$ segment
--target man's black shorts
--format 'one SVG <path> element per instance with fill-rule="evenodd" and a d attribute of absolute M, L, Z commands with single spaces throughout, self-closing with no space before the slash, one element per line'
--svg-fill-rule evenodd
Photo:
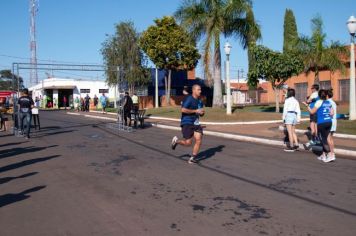
<path fill-rule="evenodd" d="M 310 114 L 310 122 L 314 122 L 317 123 L 317 114 Z"/>
<path fill-rule="evenodd" d="M 186 139 L 190 139 L 194 136 L 194 132 L 197 132 L 203 134 L 203 128 L 199 125 L 182 125 L 182 130 L 183 138 Z"/>

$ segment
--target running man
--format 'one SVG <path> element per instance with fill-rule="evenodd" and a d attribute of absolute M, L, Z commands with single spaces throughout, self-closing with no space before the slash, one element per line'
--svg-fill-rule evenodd
<path fill-rule="evenodd" d="M 179 140 L 177 136 L 173 136 L 171 146 L 174 151 L 178 144 L 184 146 L 191 146 L 194 137 L 195 143 L 193 149 L 192 155 L 189 159 L 188 163 L 198 163 L 197 156 L 199 152 L 202 141 L 203 130 L 199 122 L 199 117 L 205 114 L 202 101 L 199 99 L 201 94 L 201 87 L 198 85 L 194 85 L 192 89 L 192 95 L 187 96 L 183 102 L 181 110 L 182 114 L 181 119 L 181 127 L 183 136 L 183 140 Z"/>

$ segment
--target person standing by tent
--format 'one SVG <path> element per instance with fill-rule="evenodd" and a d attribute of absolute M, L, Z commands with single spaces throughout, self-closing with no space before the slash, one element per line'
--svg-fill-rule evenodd
<path fill-rule="evenodd" d="M 20 119 L 20 123 L 21 133 L 24 134 L 26 139 L 29 139 L 30 137 L 30 132 L 32 117 L 32 111 L 31 111 L 34 106 L 34 102 L 32 98 L 29 95 L 28 89 L 24 89 L 22 93 L 23 95 L 18 99 L 19 113 Z M 26 132 L 24 132 L 24 125 L 26 119 Z"/>
<path fill-rule="evenodd" d="M 89 112 L 90 102 L 91 99 L 88 94 L 87 94 L 84 100 L 85 100 L 85 111 L 88 112 Z"/>
<path fill-rule="evenodd" d="M 130 123 L 129 124 L 131 127 L 131 112 L 133 104 L 131 97 L 130 97 L 128 92 L 125 92 L 123 107 L 123 113 L 124 111 L 123 118 L 125 126 L 127 126 L 127 121 L 128 117 L 130 119 Z"/>

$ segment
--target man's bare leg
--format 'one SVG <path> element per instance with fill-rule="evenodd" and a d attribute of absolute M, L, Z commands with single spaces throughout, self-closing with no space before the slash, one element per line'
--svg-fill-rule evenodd
<path fill-rule="evenodd" d="M 202 134 L 198 132 L 194 132 L 194 136 L 195 142 L 193 149 L 193 153 L 192 153 L 194 158 L 196 157 L 199 152 L 201 146 L 202 138 Z"/>

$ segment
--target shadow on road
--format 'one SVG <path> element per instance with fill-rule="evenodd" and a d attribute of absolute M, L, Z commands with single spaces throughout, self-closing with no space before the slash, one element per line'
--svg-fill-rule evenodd
<path fill-rule="evenodd" d="M 217 152 L 222 152 L 223 148 L 225 148 L 225 145 L 219 145 L 219 146 L 207 149 L 207 150 L 200 152 L 197 156 L 197 160 L 200 161 L 205 160 L 211 158 L 216 155 Z"/>
<path fill-rule="evenodd" d="M 15 143 L 11 143 L 1 144 L 0 147 L 4 147 L 9 146 L 18 145 L 26 142 L 17 142 Z"/>
<path fill-rule="evenodd" d="M 9 157 L 18 155 L 23 154 L 37 152 L 45 149 L 55 147 L 59 145 L 51 145 L 53 146 L 43 147 L 32 147 L 34 146 L 28 147 L 22 148 L 22 147 L 7 149 L 0 151 L 0 159 L 8 158 Z"/>
<path fill-rule="evenodd" d="M 15 193 L 5 194 L 0 196 L 0 208 L 5 206 L 11 204 L 28 199 L 31 195 L 28 194 L 39 191 L 47 187 L 45 186 L 38 186 L 33 188 L 32 188 L 19 193 Z"/>
<path fill-rule="evenodd" d="M 0 167 L 0 173 L 11 170 L 23 167 L 34 164 L 41 162 L 42 162 L 56 158 L 57 158 L 61 155 L 54 155 L 50 156 L 42 158 L 38 158 L 27 160 L 20 162 L 12 164 L 2 167 Z"/>
<path fill-rule="evenodd" d="M 53 132 L 43 133 L 33 133 L 36 134 L 32 137 L 34 138 L 38 138 L 50 136 L 61 134 L 66 133 L 71 133 L 75 131 L 78 131 L 76 130 L 64 130 L 62 131 Z"/>
<path fill-rule="evenodd" d="M 14 177 L 8 177 L 0 178 L 0 184 L 4 184 L 16 179 L 21 179 L 32 176 L 38 174 L 38 172 L 30 172 L 32 173 L 28 173 L 20 176 Z"/>

